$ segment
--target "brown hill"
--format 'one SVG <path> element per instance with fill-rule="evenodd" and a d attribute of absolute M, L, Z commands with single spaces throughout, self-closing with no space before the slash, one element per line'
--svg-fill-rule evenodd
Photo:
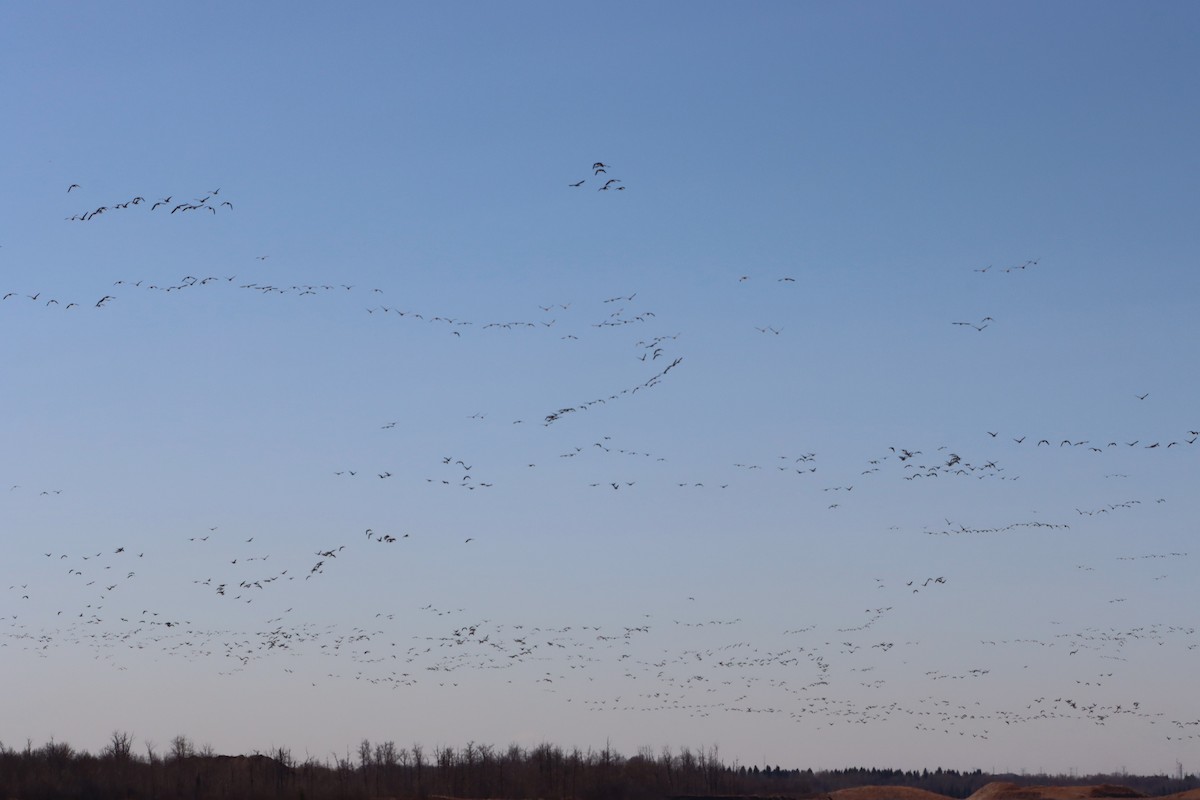
<path fill-rule="evenodd" d="M 834 800 L 949 800 L 948 796 L 918 788 L 899 786 L 862 786 L 833 791 L 828 795 Z"/>
<path fill-rule="evenodd" d="M 1158 799 L 1160 800 L 1200 800 L 1200 789 L 1194 789 L 1164 796 Z"/>
<path fill-rule="evenodd" d="M 1107 784 L 1080 786 L 1022 786 L 1006 782 L 994 782 L 986 785 L 970 796 L 967 800 L 1087 800 L 1091 798 L 1141 798 L 1147 796 L 1125 786 Z"/>

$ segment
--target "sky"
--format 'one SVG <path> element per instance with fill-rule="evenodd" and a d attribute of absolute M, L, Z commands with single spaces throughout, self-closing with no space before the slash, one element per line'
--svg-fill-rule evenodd
<path fill-rule="evenodd" d="M 97 751 L 116 729 L 161 752 L 176 734 L 229 754 L 284 748 L 322 760 L 368 740 L 434 745 L 703 748 L 739 765 L 1161 773 L 1200 769 L 1198 467 L 1200 318 L 1197 313 L 1200 9 L 1189 3 L 355 3 L 8 4 L 0 8 L 0 364 L 0 658 L 7 687 L 0 743 L 60 741 Z"/>

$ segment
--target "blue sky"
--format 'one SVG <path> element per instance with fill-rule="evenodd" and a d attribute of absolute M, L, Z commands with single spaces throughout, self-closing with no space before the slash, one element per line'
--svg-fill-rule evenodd
<path fill-rule="evenodd" d="M 0 316 L 5 455 L 0 464 L 0 659 L 19 696 L 0 722 L 0 742 L 57 739 L 97 749 L 116 728 L 162 746 L 179 732 L 228 753 L 284 745 L 322 758 L 366 738 L 399 742 L 708 747 L 742 764 L 1162 771 L 1195 762 L 1196 587 L 1197 379 L 1197 11 L 1189 4 L 358 4 L 208 4 L 192 6 L 28 4 L 0 10 L 4 159 L 0 161 Z"/>

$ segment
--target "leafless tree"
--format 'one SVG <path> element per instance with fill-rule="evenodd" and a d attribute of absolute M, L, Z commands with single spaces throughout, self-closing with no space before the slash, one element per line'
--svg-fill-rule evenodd
<path fill-rule="evenodd" d="M 127 732 L 115 730 L 111 733 L 109 744 L 101 751 L 101 757 L 120 762 L 129 762 L 132 758 L 133 735 Z"/>
<path fill-rule="evenodd" d="M 168 759 L 172 761 L 180 761 L 195 754 L 194 748 L 190 740 L 185 735 L 177 735 L 171 741 Z"/>

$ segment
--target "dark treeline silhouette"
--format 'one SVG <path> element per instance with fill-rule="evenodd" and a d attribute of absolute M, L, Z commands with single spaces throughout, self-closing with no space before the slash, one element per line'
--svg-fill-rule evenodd
<path fill-rule="evenodd" d="M 448 798 L 491 798 L 497 800 L 642 800 L 706 798 L 818 798 L 836 790 L 870 785 L 915 787 L 962 799 L 992 781 L 1007 781 L 1024 785 L 1119 783 L 1145 795 L 1160 796 L 1200 787 L 1195 774 L 1184 777 L 1117 775 L 1079 777 L 997 774 L 937 769 L 913 771 L 866 768 L 823 770 L 727 765 L 719 759 L 717 749 L 642 750 L 627 758 L 607 747 L 599 751 L 566 750 L 546 743 L 529 749 L 513 745 L 503 749 L 471 742 L 460 748 L 397 747 L 393 742 L 372 743 L 364 739 L 355 752 L 297 761 L 286 747 L 247 756 L 215 755 L 210 747 L 196 748 L 185 736 L 175 736 L 164 753 L 147 743 L 144 754 L 134 749 L 133 735 L 118 731 L 96 756 L 59 741 L 15 750 L 0 744 L 0 797 L 18 800 L 206 800 L 218 798 L 324 800 L 331 798 L 412 798 L 416 800 L 444 800 Z"/>

